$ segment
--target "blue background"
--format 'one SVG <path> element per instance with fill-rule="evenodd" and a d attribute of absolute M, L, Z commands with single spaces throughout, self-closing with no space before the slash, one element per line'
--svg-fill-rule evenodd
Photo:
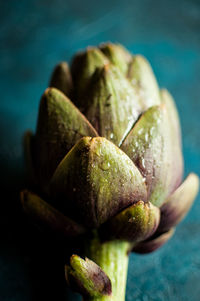
<path fill-rule="evenodd" d="M 134 1 L 86 1 L 42 0 L 34 1 L 18 0 L 16 1 L 0 1 L 0 79 L 0 172 L 1 193 L 0 226 L 0 300 L 18 301 L 29 300 L 80 300 L 78 295 L 72 295 L 66 288 L 63 275 L 62 255 L 55 244 L 46 239 L 28 224 L 21 211 L 18 195 L 20 188 L 24 186 L 24 176 L 21 144 L 23 132 L 27 129 L 35 129 L 39 100 L 42 93 L 47 86 L 51 70 L 58 61 L 70 59 L 74 52 L 89 45 L 95 45 L 104 41 L 120 42 L 134 53 L 140 53 L 146 56 L 152 65 L 161 87 L 166 87 L 174 96 L 180 113 L 183 135 L 183 148 L 185 160 L 185 175 L 190 171 L 199 173 L 200 161 L 200 121 L 200 0 L 150 1 L 146 0 Z M 127 300 L 148 301 L 152 300 L 195 301 L 200 300 L 200 203 L 198 198 L 186 219 L 179 225 L 175 234 L 168 244 L 153 254 L 144 256 L 131 254 L 127 288 Z M 57 255 L 58 261 L 54 261 Z"/>

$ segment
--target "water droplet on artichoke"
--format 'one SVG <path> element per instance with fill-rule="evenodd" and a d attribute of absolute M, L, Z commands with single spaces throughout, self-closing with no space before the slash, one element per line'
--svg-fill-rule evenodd
<path fill-rule="evenodd" d="M 110 167 L 110 163 L 108 162 L 103 162 L 101 166 L 101 169 L 105 171 L 107 171 Z"/>

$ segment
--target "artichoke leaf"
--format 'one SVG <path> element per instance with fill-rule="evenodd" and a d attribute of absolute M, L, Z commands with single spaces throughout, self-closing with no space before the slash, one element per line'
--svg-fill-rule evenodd
<path fill-rule="evenodd" d="M 67 63 L 68 62 L 60 62 L 55 68 L 52 74 L 52 75 L 49 86 L 52 87 L 56 88 L 61 91 L 67 96 L 70 96 L 73 88 L 72 79 L 69 67 Z"/>
<path fill-rule="evenodd" d="M 109 60 L 112 64 L 119 68 L 120 71 L 126 76 L 128 69 L 130 61 L 131 63 L 132 57 L 132 55 L 122 46 L 123 45 L 110 43 L 100 44 L 100 49 Z"/>
<path fill-rule="evenodd" d="M 166 105 L 168 114 L 169 122 L 170 128 L 171 126 L 172 133 L 174 133 L 174 137 L 173 138 L 178 140 L 176 141 L 180 143 L 181 146 L 181 131 L 180 122 L 179 118 L 178 113 L 175 102 L 172 96 L 167 89 L 162 89 L 160 90 L 161 102 L 164 103 Z"/>
<path fill-rule="evenodd" d="M 132 61 L 129 65 L 128 76 L 128 77 L 134 88 L 137 92 L 140 99 L 143 110 L 144 111 L 145 111 L 150 107 L 155 105 L 159 105 L 161 103 L 160 96 L 159 87 L 152 69 L 149 63 L 143 56 L 139 55 L 134 55 Z"/>
<path fill-rule="evenodd" d="M 92 297 L 96 297 L 107 296 L 111 295 L 112 291 L 111 281 L 104 271 L 94 262 L 86 257 L 85 260 L 77 255 L 72 255 L 70 259 L 70 265 L 65 265 L 65 274 L 66 280 L 69 286 L 75 291 L 80 293 L 85 296 Z"/>
<path fill-rule="evenodd" d="M 74 100 L 76 104 L 81 110 L 83 109 L 85 105 L 84 101 L 83 96 L 88 89 L 88 86 L 93 75 L 96 70 L 96 68 L 102 67 L 110 62 L 107 58 L 98 48 L 94 47 L 88 47 L 86 51 L 84 52 L 80 52 L 74 57 L 71 65 L 71 69 L 73 81 L 76 88 L 74 92 L 76 94 L 74 95 L 75 99 Z"/>
<path fill-rule="evenodd" d="M 40 226 L 44 227 L 59 236 L 63 238 L 71 238 L 82 234 L 86 231 L 83 226 L 78 224 L 74 221 L 64 215 L 42 199 L 39 196 L 32 192 L 27 190 L 21 192 L 20 196 L 23 208 L 27 215 L 32 218 L 35 223 Z"/>
<path fill-rule="evenodd" d="M 195 199 L 199 189 L 199 179 L 197 175 L 191 172 L 185 180 L 177 189 L 173 194 L 169 196 L 165 203 L 164 203 L 160 209 L 161 209 L 161 220 L 157 231 L 160 232 L 165 232 L 169 230 L 171 228 L 177 225 L 185 216 L 189 210 L 193 203 L 194 199 Z"/>
<path fill-rule="evenodd" d="M 80 218 L 87 226 L 96 227 L 103 223 L 112 216 L 116 215 L 119 211 L 138 200 L 146 201 L 147 194 L 146 187 L 142 176 L 137 168 L 127 155 L 116 146 L 105 138 L 99 137 L 94 138 L 88 137 L 84 137 L 77 143 L 65 157 L 59 165 L 56 170 L 51 181 L 51 192 L 57 200 L 63 200 L 63 211 L 70 205 L 74 207 L 74 212 L 79 212 Z"/>
<path fill-rule="evenodd" d="M 41 100 L 38 120 L 35 141 L 35 161 L 40 180 L 45 185 L 47 184 L 57 166 L 66 154 L 79 139 L 85 136 L 98 136 L 97 132 L 83 115 L 65 95 L 60 91 L 54 88 L 48 88 L 45 92 Z"/>
<path fill-rule="evenodd" d="M 97 131 L 99 135 L 105 137 L 114 143 L 119 146 L 132 127 L 141 112 L 141 106 L 138 97 L 129 82 L 118 69 L 110 64 L 111 65 L 106 65 L 102 68 L 97 69 L 91 81 L 91 86 L 90 91 L 87 97 L 87 107 L 85 103 L 84 115 L 85 115 Z"/>
<path fill-rule="evenodd" d="M 181 132 L 179 119 L 178 114 L 175 103 L 172 97 L 169 92 L 165 89 L 164 89 L 160 91 L 162 103 L 164 103 L 166 107 L 167 113 L 167 126 L 169 130 L 169 140 L 172 157 L 171 172 L 172 175 L 171 180 L 171 188 L 170 192 L 173 192 L 180 184 L 182 180 L 183 172 L 183 161 L 181 137 Z"/>
<path fill-rule="evenodd" d="M 148 189 L 148 197 L 151 202 L 158 207 L 162 205 L 169 193 L 170 177 L 171 176 L 169 167 L 171 163 L 171 154 L 168 147 L 169 143 L 169 137 L 166 125 L 167 120 L 166 109 L 164 105 L 154 106 L 149 109 L 142 115 L 121 145 L 121 149 L 129 156 L 139 169 L 145 178 Z"/>
<path fill-rule="evenodd" d="M 112 218 L 106 223 L 103 226 L 103 230 L 104 234 L 109 233 L 113 237 L 129 241 L 134 243 L 148 238 L 148 237 L 153 235 L 157 228 L 160 220 L 160 210 L 149 202 L 138 201 L 132 205 L 122 211 Z"/>
<path fill-rule="evenodd" d="M 136 253 L 139 253 L 144 254 L 153 252 L 164 245 L 173 235 L 175 231 L 174 228 L 173 228 L 168 231 L 157 235 L 156 234 L 148 239 L 139 243 L 134 247 L 132 251 Z"/>

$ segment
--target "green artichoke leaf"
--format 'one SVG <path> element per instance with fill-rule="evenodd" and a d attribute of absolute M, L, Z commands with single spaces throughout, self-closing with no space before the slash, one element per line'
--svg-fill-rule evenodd
<path fill-rule="evenodd" d="M 127 155 L 116 146 L 105 138 L 101 137 L 92 138 L 90 137 L 84 137 L 77 143 L 65 157 L 59 165 L 56 170 L 51 181 L 51 191 L 56 200 L 63 200 L 63 210 L 67 210 L 68 205 L 74 206 L 74 212 L 82 216 L 80 218 L 84 224 L 90 227 L 97 227 L 111 217 L 115 215 L 124 208 L 133 203 L 139 200 L 146 201 L 147 194 L 144 179 L 137 168 Z"/>
<path fill-rule="evenodd" d="M 112 218 L 106 223 L 103 226 L 103 233 L 109 233 L 112 237 L 121 239 L 129 241 L 135 243 L 148 238 L 148 237 L 153 235 L 157 228 L 160 220 L 160 210 L 149 202 L 138 201 L 132 205 L 122 211 Z"/>
<path fill-rule="evenodd" d="M 66 280 L 69 286 L 75 291 L 80 293 L 85 296 L 92 297 L 96 297 L 107 296 L 111 295 L 112 291 L 111 281 L 104 271 L 94 262 L 86 257 L 85 260 L 77 255 L 72 255 L 70 259 L 70 265 L 65 265 L 65 272 Z"/>
<path fill-rule="evenodd" d="M 74 97 L 75 97 L 75 102 L 78 107 L 82 110 L 83 107 L 84 109 L 85 101 L 83 95 L 87 92 L 89 83 L 90 83 L 91 78 L 95 71 L 97 67 L 102 67 L 110 62 L 107 58 L 98 48 L 94 47 L 88 47 L 86 51 L 78 53 L 73 59 L 71 66 L 71 69 L 73 81 L 76 88 Z"/>
<path fill-rule="evenodd" d="M 144 254 L 153 252 L 164 245 L 173 235 L 175 231 L 174 228 L 173 228 L 168 231 L 160 234 L 155 233 L 153 236 L 144 241 L 138 243 L 132 250 L 133 252 L 138 253 Z"/>
<path fill-rule="evenodd" d="M 62 238 L 72 238 L 82 234 L 85 232 L 85 228 L 77 223 L 71 219 L 65 216 L 59 211 L 58 211 L 53 207 L 33 192 L 27 190 L 23 190 L 20 195 L 22 205 L 24 210 L 28 216 L 32 218 L 32 219 L 38 226 L 42 226 L 46 229 L 50 230 L 51 233 L 54 233 Z"/>
<path fill-rule="evenodd" d="M 139 119 L 122 144 L 121 149 L 129 156 L 139 169 L 145 178 L 148 189 L 148 199 L 156 206 L 160 207 L 165 200 L 169 193 L 171 177 L 171 158 L 171 152 L 169 152 L 170 145 L 169 144 L 169 136 L 166 124 L 167 124 L 167 117 L 166 109 L 164 105 L 154 106 L 147 110 Z"/>
<path fill-rule="evenodd" d="M 181 132 L 179 118 L 175 103 L 172 97 L 169 92 L 165 89 L 164 89 L 160 91 L 161 97 L 162 102 L 165 104 L 167 111 L 167 126 L 169 129 L 170 146 L 171 150 L 172 157 L 171 172 L 173 175 L 173 177 L 171 177 L 172 182 L 171 183 L 171 192 L 173 192 L 180 184 L 182 180 L 183 172 L 183 161 L 181 137 Z"/>
<path fill-rule="evenodd" d="M 126 76 L 128 71 L 129 63 L 130 63 L 132 59 L 132 55 L 122 46 L 123 45 L 110 43 L 107 43 L 100 45 L 100 49 L 108 58 L 111 63 L 120 69 L 121 72 Z"/>
<path fill-rule="evenodd" d="M 132 61 L 129 65 L 128 76 L 128 77 L 134 88 L 137 92 L 140 99 L 141 105 L 143 109 L 143 111 L 145 111 L 152 106 L 161 104 L 160 96 L 159 87 L 152 69 L 149 63 L 143 56 L 139 55 L 134 55 Z"/>
<path fill-rule="evenodd" d="M 34 165 L 33 158 L 33 143 L 34 137 L 31 131 L 27 131 L 24 135 L 24 139 L 23 143 L 24 149 L 24 153 L 26 165 L 26 171 L 27 177 L 29 181 L 32 186 L 36 186 L 37 181 L 36 178 Z"/>
<path fill-rule="evenodd" d="M 54 88 L 48 88 L 45 92 L 41 100 L 38 120 L 35 141 L 35 161 L 37 170 L 42 184 L 47 185 L 49 180 L 51 177 L 57 166 L 66 154 L 79 139 L 85 136 L 98 136 L 97 132 L 83 115 L 65 95 L 60 91 Z"/>
<path fill-rule="evenodd" d="M 157 231 L 160 232 L 165 232 L 169 230 L 171 228 L 175 226 L 184 218 L 186 214 L 189 210 L 193 203 L 194 199 L 195 199 L 199 189 L 199 179 L 197 175 L 191 172 L 182 184 L 176 189 L 174 193 L 167 198 L 166 202 L 162 205 L 161 210 L 161 220 Z"/>
<path fill-rule="evenodd" d="M 95 73 L 91 82 L 91 88 L 87 100 L 87 105 L 85 108 L 84 113 L 88 119 L 100 135 L 105 137 L 114 143 L 119 146 L 132 127 L 141 112 L 140 102 L 133 88 L 121 72 L 114 66 L 110 64 L 98 69 Z"/>
<path fill-rule="evenodd" d="M 168 117 L 170 120 L 169 124 L 171 127 L 173 133 L 174 131 L 175 138 L 174 136 L 174 140 L 176 138 L 177 140 L 180 144 L 181 146 L 181 131 L 179 118 L 178 113 L 175 102 L 172 96 L 167 89 L 161 89 L 160 92 L 161 97 L 161 101 L 166 105 L 168 113 Z"/>
<path fill-rule="evenodd" d="M 56 88 L 61 91 L 67 96 L 69 97 L 71 94 L 73 87 L 72 79 L 69 67 L 67 63 L 68 62 L 60 62 L 55 68 L 52 74 L 52 75 L 49 86 L 52 87 Z"/>

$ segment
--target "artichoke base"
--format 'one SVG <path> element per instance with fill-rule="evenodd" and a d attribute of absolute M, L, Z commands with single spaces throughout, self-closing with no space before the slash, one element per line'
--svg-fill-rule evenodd
<path fill-rule="evenodd" d="M 105 242 L 101 242 L 98 236 L 98 232 L 94 232 L 94 237 L 87 242 L 85 249 L 86 256 L 92 260 L 101 267 L 101 268 L 107 275 L 110 278 L 112 287 L 112 294 L 108 296 L 94 297 L 84 297 L 83 301 L 125 301 L 126 285 L 128 266 L 129 252 L 132 246 L 132 244 L 126 241 L 120 240 L 113 240 Z"/>

